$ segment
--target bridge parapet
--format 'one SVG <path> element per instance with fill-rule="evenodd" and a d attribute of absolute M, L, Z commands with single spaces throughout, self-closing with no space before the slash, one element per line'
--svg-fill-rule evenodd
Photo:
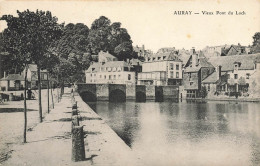
<path fill-rule="evenodd" d="M 92 99 L 100 101 L 106 101 L 117 98 L 125 100 L 133 100 L 140 101 L 153 100 L 160 99 L 156 101 L 160 101 L 163 99 L 177 99 L 179 96 L 179 87 L 177 86 L 164 86 L 142 85 L 136 85 L 114 84 L 76 84 L 78 85 L 78 89 L 79 95 L 80 93 L 83 98 L 83 93 L 85 98 L 89 98 L 86 100 L 91 100 L 92 102 Z"/>

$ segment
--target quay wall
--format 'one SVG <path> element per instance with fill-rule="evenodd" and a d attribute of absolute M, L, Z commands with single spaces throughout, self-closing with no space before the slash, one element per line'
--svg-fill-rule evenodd
<path fill-rule="evenodd" d="M 95 113 L 93 109 L 86 103 L 83 100 L 76 92 L 74 97 L 76 102 L 77 102 L 78 110 L 80 114 L 81 118 L 80 125 L 84 125 L 84 132 L 89 133 L 85 139 L 85 146 L 87 157 L 91 157 L 93 151 L 96 156 L 93 160 L 93 165 L 124 165 L 128 166 L 137 165 L 142 165 L 138 159 L 136 155 L 131 149 L 108 125 L 97 113 Z M 103 88 L 107 88 L 105 85 Z"/>

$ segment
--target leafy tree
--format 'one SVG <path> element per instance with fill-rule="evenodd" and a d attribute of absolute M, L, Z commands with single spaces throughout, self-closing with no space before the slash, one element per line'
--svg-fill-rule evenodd
<path fill-rule="evenodd" d="M 260 51 L 260 32 L 256 32 L 253 37 L 253 40 L 252 51 L 250 52 L 255 53 L 259 53 Z"/>
<path fill-rule="evenodd" d="M 91 49 L 89 44 L 88 43 L 89 28 L 85 25 L 81 23 L 75 24 L 75 25 L 71 23 L 65 26 L 64 31 L 61 38 L 55 42 L 53 43 L 52 48 L 51 50 L 58 56 L 60 63 L 55 66 L 55 68 L 54 73 L 58 76 L 57 79 L 58 79 L 62 89 L 65 82 L 71 82 L 80 81 L 84 79 L 84 70 L 88 68 L 91 61 Z"/>
<path fill-rule="evenodd" d="M 110 29 L 110 25 L 111 21 L 106 17 L 102 16 L 98 19 L 97 19 L 92 23 L 90 32 L 89 33 L 88 39 L 92 52 L 95 52 L 93 53 L 98 54 L 99 51 L 108 51 L 109 49 L 109 41 Z"/>
<path fill-rule="evenodd" d="M 121 27 L 121 23 L 119 22 L 115 22 L 111 24 L 111 22 L 107 17 L 101 16 L 101 17 L 97 19 L 92 23 L 88 38 L 89 44 L 93 53 L 97 54 L 101 51 L 108 52 L 115 56 L 120 60 L 124 60 L 127 58 L 133 58 L 133 50 L 131 38 L 126 29 Z"/>
<path fill-rule="evenodd" d="M 52 48 L 53 51 L 61 57 L 67 59 L 69 54 L 72 53 L 83 55 L 83 53 L 90 52 L 90 51 L 88 47 L 88 40 L 87 40 L 89 32 L 89 28 L 85 25 L 81 23 L 75 24 L 75 25 L 71 23 L 65 26 L 64 31 L 60 39 L 53 43 Z"/>
<path fill-rule="evenodd" d="M 125 60 L 130 58 L 131 60 L 132 56 L 133 48 L 131 43 L 129 42 L 124 42 L 120 44 L 116 47 L 115 48 L 115 53 L 117 56 L 119 60 Z"/>
<path fill-rule="evenodd" d="M 41 92 L 41 86 L 40 70 L 46 68 L 45 59 L 48 58 L 47 54 L 48 49 L 52 42 L 56 40 L 60 37 L 62 33 L 63 26 L 57 23 L 58 19 L 52 16 L 51 12 L 47 11 L 47 12 L 36 10 L 38 11 L 34 12 L 27 10 L 22 12 L 17 11 L 18 17 L 15 17 L 11 15 L 3 15 L 0 19 L 6 21 L 8 26 L 4 31 L 4 41 L 5 39 L 4 45 L 6 50 L 17 59 L 17 62 L 24 62 L 24 59 L 27 59 L 27 62 L 31 62 L 36 63 L 37 67 L 39 98 L 38 96 L 39 104 L 39 114 L 40 122 L 42 122 L 42 115 Z"/>

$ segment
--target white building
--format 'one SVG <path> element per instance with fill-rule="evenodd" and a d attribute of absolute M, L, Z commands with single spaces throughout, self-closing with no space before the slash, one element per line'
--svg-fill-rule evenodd
<path fill-rule="evenodd" d="M 142 65 L 142 72 L 138 74 L 138 84 L 141 85 L 181 85 L 182 77 L 182 63 L 178 56 L 172 52 L 168 52 L 164 53 L 158 53 L 154 55 L 151 57 L 147 57 L 145 61 Z"/>
<path fill-rule="evenodd" d="M 89 68 L 85 71 L 86 79 L 86 83 L 97 84 L 135 84 L 136 80 L 136 74 L 134 68 L 130 63 L 123 61 L 117 61 L 117 58 L 112 55 L 108 53 L 100 51 L 99 56 L 99 61 L 97 62 L 92 63 Z"/>

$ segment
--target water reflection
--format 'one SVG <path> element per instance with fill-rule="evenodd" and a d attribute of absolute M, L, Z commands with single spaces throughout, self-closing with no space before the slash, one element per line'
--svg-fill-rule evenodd
<path fill-rule="evenodd" d="M 203 101 L 197 102 L 184 100 L 180 102 L 152 102 L 140 103 L 132 102 L 120 103 L 98 102 L 89 104 L 100 116 L 104 118 L 107 122 L 124 141 L 131 147 L 134 152 L 138 154 L 144 163 L 148 165 L 243 165 L 260 165 L 260 120 L 259 103 L 244 103 L 222 102 L 207 102 Z"/>

